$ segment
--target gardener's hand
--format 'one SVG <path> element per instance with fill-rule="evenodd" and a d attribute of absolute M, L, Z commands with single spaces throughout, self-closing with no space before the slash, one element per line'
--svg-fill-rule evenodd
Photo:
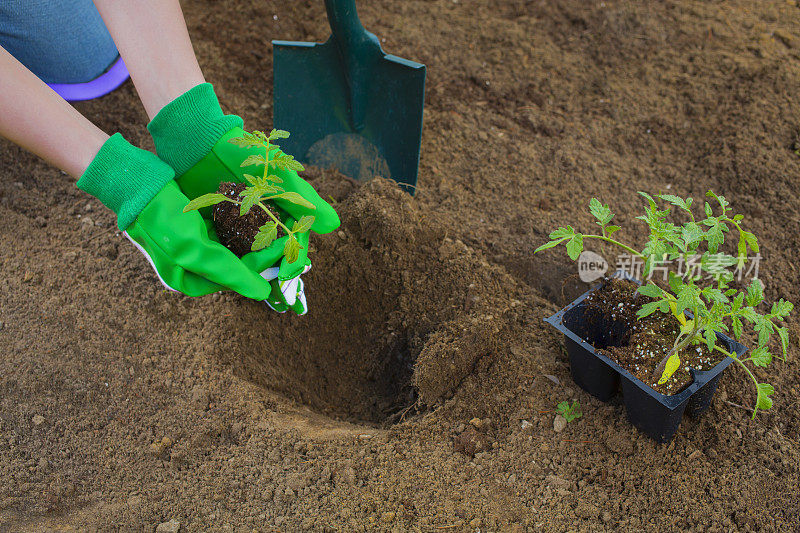
<path fill-rule="evenodd" d="M 265 300 L 271 292 L 270 283 L 256 272 L 268 266 L 251 257 L 249 263 L 241 260 L 210 236 L 206 221 L 195 211 L 183 213 L 183 209 L 189 200 L 181 191 L 174 179 L 173 170 L 153 154 L 130 145 L 119 133 L 107 140 L 77 183 L 78 187 L 98 198 L 118 215 L 118 226 L 146 257 L 162 281 L 169 288 L 194 297 L 228 289 L 257 300 Z"/>
<path fill-rule="evenodd" d="M 175 170 L 179 187 L 191 199 L 215 191 L 222 181 L 244 182 L 243 173 L 253 173 L 255 168 L 240 167 L 241 162 L 249 156 L 259 154 L 259 149 L 242 148 L 227 141 L 244 134 L 241 117 L 233 115 L 223 115 L 211 84 L 201 84 L 188 91 L 163 108 L 147 127 L 153 136 L 158 155 Z M 290 264 L 285 257 L 278 256 L 270 267 L 278 268 L 262 274 L 272 280 L 273 286 L 281 289 L 280 298 L 273 289 L 272 308 L 281 311 L 291 309 L 298 313 L 298 302 L 302 302 L 302 311 L 306 312 L 302 290 L 303 285 L 299 278 L 309 265 L 307 258 L 309 233 L 297 234 L 302 248 L 298 259 Z M 320 233 L 327 233 L 339 227 L 339 218 L 331 206 L 321 198 L 311 186 L 293 171 L 273 169 L 282 180 L 281 186 L 284 190 L 298 193 L 316 208 L 312 210 L 284 200 L 276 200 L 277 204 L 296 220 L 305 215 L 314 215 L 315 221 L 310 230 Z M 272 253 L 263 250 L 254 253 L 257 257 L 266 258 Z M 252 254 L 248 254 L 241 259 L 249 264 Z M 267 250 L 280 248 L 276 242 Z M 295 287 L 299 288 L 300 295 L 295 295 Z M 207 218 L 211 210 L 204 210 Z"/>

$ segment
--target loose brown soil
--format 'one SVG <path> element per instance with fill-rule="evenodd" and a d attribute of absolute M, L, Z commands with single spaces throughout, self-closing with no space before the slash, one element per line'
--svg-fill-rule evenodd
<path fill-rule="evenodd" d="M 219 241 L 235 254 L 240 257 L 250 252 L 253 242 L 261 227 L 272 220 L 262 209 L 255 207 L 244 216 L 239 215 L 239 205 L 224 201 L 212 207 L 214 225 Z M 246 184 L 237 184 L 230 182 L 221 182 L 217 192 L 233 199 L 240 200 L 239 194 L 246 188 Z M 264 202 L 265 207 L 277 218 L 281 220 L 280 211 L 270 202 Z M 278 227 L 278 238 L 285 234 L 282 228 Z"/>
<path fill-rule="evenodd" d="M 709 370 L 722 360 L 722 355 L 717 352 L 710 352 L 706 345 L 686 347 L 679 355 L 681 362 L 680 366 L 670 379 L 661 385 L 654 371 L 669 352 L 680 331 L 679 323 L 670 315 L 656 313 L 639 320 L 636 314 L 644 303 L 653 299 L 636 294 L 637 285 L 630 281 L 614 278 L 604 280 L 604 285 L 586 298 L 586 320 L 595 322 L 597 327 L 617 328 L 624 332 L 619 340 L 619 345 L 608 347 L 600 350 L 653 389 L 665 395 L 677 394 L 695 381 L 690 370 Z"/>
<path fill-rule="evenodd" d="M 794 1 L 496 0 L 360 1 L 361 19 L 391 53 L 426 63 L 428 75 L 420 180 L 413 199 L 385 180 L 359 186 L 334 172 L 313 170 L 308 178 L 342 215 L 341 230 L 311 239 L 314 268 L 307 274 L 308 316 L 279 315 L 232 294 L 189 299 L 162 290 L 144 258 L 115 231 L 113 216 L 63 174 L 6 142 L 0 143 L 0 505 L 0 531 L 152 530 L 173 518 L 186 530 L 335 531 L 792 531 L 800 528 L 800 446 L 798 329 L 791 321 L 790 358 L 756 374 L 776 386 L 775 408 L 750 420 L 753 390 L 733 366 L 724 374 L 709 411 L 698 421 L 686 419 L 670 446 L 659 446 L 630 426 L 618 399 L 602 405 L 573 384 L 561 339 L 543 320 L 584 290 L 566 254 L 531 255 L 557 225 L 591 228 L 587 205 L 592 195 L 607 201 L 626 224 L 625 240 L 642 244 L 646 230 L 632 220 L 642 209 L 638 189 L 700 198 L 709 187 L 726 195 L 759 235 L 767 297 L 798 301 L 796 251 L 800 246 L 800 161 L 793 148 L 800 138 L 800 9 Z M 329 32 L 321 3 L 188 0 L 182 3 L 200 62 L 226 109 L 241 114 L 250 128 L 270 127 L 271 39 L 323 41 Z M 135 144 L 153 149 L 132 83 L 107 97 L 75 106 L 108 132 L 120 131 Z M 552 412 L 561 400 L 580 400 L 585 415 L 557 434 Z"/>

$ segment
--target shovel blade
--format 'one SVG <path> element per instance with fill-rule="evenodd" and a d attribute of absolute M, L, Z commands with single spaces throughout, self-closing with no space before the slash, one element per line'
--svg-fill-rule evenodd
<path fill-rule="evenodd" d="M 337 47 L 331 41 L 320 43 L 273 41 L 274 97 L 273 119 L 274 127 L 290 131 L 291 136 L 281 143 L 281 148 L 305 163 L 323 167 L 334 167 L 357 180 L 366 180 L 376 176 L 391 178 L 413 193 L 417 183 L 424 101 L 425 65 L 387 54 L 377 61 L 363 67 L 368 69 L 369 90 L 365 94 L 363 123 L 356 127 L 352 124 L 349 86 Z"/>

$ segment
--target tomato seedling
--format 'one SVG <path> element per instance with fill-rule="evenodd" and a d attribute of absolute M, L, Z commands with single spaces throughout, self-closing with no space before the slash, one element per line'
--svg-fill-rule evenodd
<path fill-rule="evenodd" d="M 290 229 L 268 207 L 274 200 L 281 199 L 309 209 L 315 209 L 314 205 L 295 192 L 286 191 L 279 185 L 284 182 L 277 174 L 270 173 L 270 169 L 301 171 L 305 168 L 290 155 L 284 153 L 270 141 L 289 137 L 289 132 L 273 129 L 269 134 L 259 131 L 245 132 L 243 136 L 232 138 L 228 142 L 244 148 L 262 148 L 266 150 L 265 155 L 258 154 L 250 155 L 242 161 L 240 167 L 255 166 L 264 166 L 263 173 L 258 177 L 247 173 L 243 174 L 247 184 L 240 193 L 237 200 L 220 193 L 209 193 L 193 199 L 182 210 L 186 212 L 218 204 L 222 202 L 231 202 L 240 206 L 239 216 L 246 216 L 254 206 L 263 210 L 271 220 L 260 227 L 252 243 L 251 251 L 256 251 L 266 248 L 276 240 L 279 227 L 289 236 L 282 252 L 290 264 L 297 260 L 301 246 L 295 235 L 307 231 L 313 226 L 315 217 L 310 215 L 303 216 L 298 220 L 294 221 Z"/>
<path fill-rule="evenodd" d="M 681 354 L 687 347 L 705 344 L 710 351 L 716 351 L 734 359 L 754 383 L 757 395 L 753 417 L 759 409 L 769 409 L 772 405 L 773 386 L 759 381 L 747 363 L 760 367 L 768 367 L 775 357 L 785 360 L 788 348 L 788 332 L 783 323 L 793 309 L 793 303 L 781 299 L 774 303 L 766 314 L 756 310 L 764 300 L 763 285 L 757 277 L 743 290 L 731 287 L 735 271 L 744 267 L 748 251 L 759 253 L 757 236 L 742 228 L 743 214 L 731 215 L 730 203 L 724 197 L 708 191 L 707 196 L 719 204 L 720 214 L 716 214 L 707 200 L 703 208 L 705 218 L 696 219 L 692 209 L 693 199 L 669 195 L 656 195 L 659 199 L 671 205 L 662 210 L 650 194 L 639 192 L 649 202 L 644 215 L 637 217 L 649 226 L 649 239 L 641 251 L 612 237 L 621 227 L 610 224 L 614 216 L 609 207 L 593 197 L 588 207 L 601 230 L 599 234 L 585 234 L 575 231 L 572 226 L 560 227 L 550 234 L 550 241 L 536 249 L 534 253 L 563 244 L 570 258 L 577 261 L 587 239 L 594 239 L 618 246 L 644 262 L 643 275 L 649 277 L 654 268 L 666 262 L 679 260 L 681 264 L 696 264 L 698 268 L 679 275 L 669 270 L 667 287 L 658 286 L 650 280 L 636 290 L 647 298 L 636 314 L 640 319 L 659 312 L 679 322 L 680 328 L 672 346 L 653 371 L 653 378 L 659 385 L 667 382 L 679 367 Z M 717 333 L 727 333 L 731 331 L 738 341 L 746 330 L 758 336 L 757 346 L 747 358 L 738 359 L 717 342 Z M 719 252 L 732 228 L 738 233 L 737 256 Z M 686 222 L 678 225 L 669 219 L 673 206 L 685 216 Z"/>

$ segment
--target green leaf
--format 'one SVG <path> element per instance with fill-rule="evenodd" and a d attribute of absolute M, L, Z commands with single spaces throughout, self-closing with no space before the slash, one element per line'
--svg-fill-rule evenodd
<path fill-rule="evenodd" d="M 744 299 L 744 293 L 739 292 L 741 293 L 737 294 L 733 301 L 732 306 L 732 312 L 737 313 L 742 306 Z"/>
<path fill-rule="evenodd" d="M 589 205 L 590 211 L 592 215 L 596 218 L 601 226 L 605 226 L 614 216 L 610 209 L 608 205 L 603 205 L 597 198 L 592 198 Z"/>
<path fill-rule="evenodd" d="M 290 235 L 289 239 L 288 239 L 284 248 L 284 253 L 289 263 L 294 263 L 298 258 L 301 247 L 294 235 Z"/>
<path fill-rule="evenodd" d="M 535 250 L 534 249 L 534 254 L 538 253 L 539 252 L 556 246 L 566 240 L 566 238 L 561 238 L 563 239 L 553 240 L 548 242 L 540 246 Z"/>
<path fill-rule="evenodd" d="M 748 287 L 747 292 L 746 301 L 748 305 L 754 307 L 758 305 L 762 302 L 764 297 L 763 292 L 763 285 L 759 278 L 754 278 Z"/>
<path fill-rule="evenodd" d="M 560 402 L 557 406 L 557 411 L 564 417 L 567 422 L 571 422 L 576 419 L 582 417 L 582 411 L 580 403 L 578 400 L 574 400 L 572 405 L 570 406 L 568 402 L 564 401 Z"/>
<path fill-rule="evenodd" d="M 776 327 L 775 330 L 778 334 L 781 341 L 781 347 L 784 360 L 787 356 L 788 346 L 788 333 L 786 327 Z"/>
<path fill-rule="evenodd" d="M 277 236 L 277 224 L 274 222 L 268 222 L 259 228 L 259 232 L 255 235 L 254 241 L 251 247 L 251 251 L 257 251 L 267 247 L 274 242 Z"/>
<path fill-rule="evenodd" d="M 793 308 L 793 304 L 792 303 L 781 298 L 781 299 L 773 304 L 770 314 L 775 317 L 784 318 L 788 316 L 792 312 Z"/>
<path fill-rule="evenodd" d="M 283 183 L 283 179 L 279 176 L 274 174 L 267 174 L 266 179 L 275 183 Z"/>
<path fill-rule="evenodd" d="M 743 268 L 745 264 L 747 256 L 747 244 L 743 232 L 740 232 L 740 234 L 737 249 L 738 260 L 737 263 L 737 269 Z"/>
<path fill-rule="evenodd" d="M 245 148 L 258 147 L 263 146 L 264 140 L 261 139 L 256 135 L 252 133 L 244 132 L 243 136 L 239 137 L 235 137 L 228 140 L 229 143 L 236 145 L 240 147 Z"/>
<path fill-rule="evenodd" d="M 767 383 L 759 383 L 757 386 L 757 397 L 756 408 L 753 414 L 753 419 L 755 416 L 755 412 L 759 409 L 766 410 L 771 408 L 773 404 L 772 400 L 768 397 L 774 394 L 774 390 L 773 386 Z"/>
<path fill-rule="evenodd" d="M 705 236 L 705 232 L 701 229 L 699 225 L 694 222 L 689 222 L 682 227 L 681 232 L 684 241 L 687 248 L 691 248 L 701 240 Z"/>
<path fill-rule="evenodd" d="M 667 312 L 663 310 L 662 301 L 658 301 L 654 302 L 649 302 L 644 304 L 637 312 L 637 317 L 640 319 L 644 318 L 650 315 L 659 310 Z"/>
<path fill-rule="evenodd" d="M 759 254 L 759 246 L 758 241 L 756 237 L 753 233 L 747 232 L 743 232 L 747 244 L 752 251 Z"/>
<path fill-rule="evenodd" d="M 265 165 L 267 162 L 263 155 L 255 154 L 257 155 L 251 155 L 244 159 L 240 166 L 241 167 L 251 166 L 256 165 Z"/>
<path fill-rule="evenodd" d="M 668 194 L 664 194 L 657 197 L 678 207 L 683 210 L 691 212 L 690 206 L 692 202 L 692 197 L 685 200 L 677 196 Z"/>
<path fill-rule="evenodd" d="M 646 257 L 643 270 L 643 276 L 646 277 L 650 274 L 654 267 L 660 264 L 663 262 L 667 253 L 667 248 L 664 242 L 657 240 L 650 240 L 642 252 Z"/>
<path fill-rule="evenodd" d="M 722 304 L 728 304 L 729 300 L 722 291 L 717 288 L 713 287 L 707 287 L 701 291 L 703 295 L 709 302 L 716 302 Z"/>
<path fill-rule="evenodd" d="M 287 138 L 291 135 L 288 131 L 276 129 L 272 129 L 269 135 L 270 140 Z"/>
<path fill-rule="evenodd" d="M 657 206 L 656 202 L 654 200 L 648 193 L 640 191 L 638 191 L 638 195 L 639 194 L 647 199 L 649 203 L 651 210 L 655 210 Z"/>
<path fill-rule="evenodd" d="M 248 187 L 239 194 L 241 199 L 240 212 L 240 216 L 245 216 L 257 202 L 261 199 L 262 193 L 259 187 Z"/>
<path fill-rule="evenodd" d="M 209 193 L 191 200 L 183 209 L 184 213 L 194 210 L 217 204 L 221 202 L 231 200 L 227 196 L 217 193 Z"/>
<path fill-rule="evenodd" d="M 244 173 L 243 176 L 245 180 L 250 186 L 254 186 L 259 182 L 259 178 L 250 174 Z"/>
<path fill-rule="evenodd" d="M 766 318 L 762 316 L 757 316 L 755 321 L 754 328 L 758 333 L 758 340 L 759 346 L 764 346 L 768 343 L 770 336 L 774 329 L 774 324 Z"/>
<path fill-rule="evenodd" d="M 670 270 L 668 273 L 668 282 L 673 294 L 677 295 L 684 283 L 682 278 Z"/>
<path fill-rule="evenodd" d="M 300 206 L 310 209 L 317 209 L 314 205 L 304 198 L 298 193 L 289 191 L 278 194 L 270 199 L 283 199 Z"/>
<path fill-rule="evenodd" d="M 607 235 L 610 235 L 617 231 L 621 230 L 620 226 L 612 225 L 605 227 Z"/>
<path fill-rule="evenodd" d="M 676 306 L 678 315 L 682 313 L 687 309 L 694 310 L 698 295 L 697 294 L 697 289 L 691 285 L 683 285 L 677 295 L 677 302 Z"/>
<path fill-rule="evenodd" d="M 259 139 L 262 143 L 262 144 L 267 143 L 269 139 L 267 135 L 262 131 L 258 130 L 254 130 L 252 134 L 255 137 Z"/>
<path fill-rule="evenodd" d="M 740 339 L 743 332 L 743 328 L 741 320 L 735 315 L 732 319 L 732 326 L 735 338 Z"/>
<path fill-rule="evenodd" d="M 724 240 L 724 232 L 727 231 L 727 226 L 716 218 L 713 218 L 703 222 L 710 227 L 706 235 L 706 239 L 708 243 L 708 251 L 714 254 L 718 253 L 719 246 L 723 244 Z"/>
<path fill-rule="evenodd" d="M 671 355 L 667 361 L 665 368 L 658 382 L 659 385 L 663 384 L 669 380 L 672 376 L 678 369 L 680 365 L 680 359 L 677 352 Z"/>
<path fill-rule="evenodd" d="M 704 207 L 705 213 L 707 217 L 711 217 L 713 213 L 713 211 L 709 203 L 707 202 L 705 202 Z"/>
<path fill-rule="evenodd" d="M 315 217 L 306 215 L 299 218 L 301 219 L 295 222 L 292 228 L 292 232 L 300 233 L 305 232 L 310 230 L 315 220 Z"/>
<path fill-rule="evenodd" d="M 664 298 L 663 290 L 650 281 L 647 285 L 640 286 L 637 290 L 637 292 L 643 295 L 655 298 Z"/>
<path fill-rule="evenodd" d="M 583 250 L 583 238 L 582 234 L 576 234 L 566 243 L 566 247 L 568 255 L 573 261 L 577 260 Z"/>
<path fill-rule="evenodd" d="M 549 234 L 550 239 L 559 239 L 570 238 L 575 235 L 575 230 L 570 226 L 565 227 L 560 227 Z"/>
<path fill-rule="evenodd" d="M 772 361 L 772 355 L 769 351 L 765 346 L 759 346 L 753 350 L 750 358 L 755 366 L 763 367 L 767 367 Z"/>
<path fill-rule="evenodd" d="M 707 197 L 712 197 L 716 199 L 720 205 L 722 209 L 723 215 L 725 214 L 728 209 L 729 203 L 725 198 L 725 197 L 720 195 L 716 195 L 713 191 L 709 190 L 706 194 Z"/>
<path fill-rule="evenodd" d="M 278 151 L 270 161 L 270 165 L 271 165 L 282 170 L 289 170 L 300 171 L 304 170 L 304 167 L 290 155 Z"/>
<path fill-rule="evenodd" d="M 760 315 L 751 307 L 742 307 L 738 312 L 739 316 L 752 323 L 756 323 Z"/>

